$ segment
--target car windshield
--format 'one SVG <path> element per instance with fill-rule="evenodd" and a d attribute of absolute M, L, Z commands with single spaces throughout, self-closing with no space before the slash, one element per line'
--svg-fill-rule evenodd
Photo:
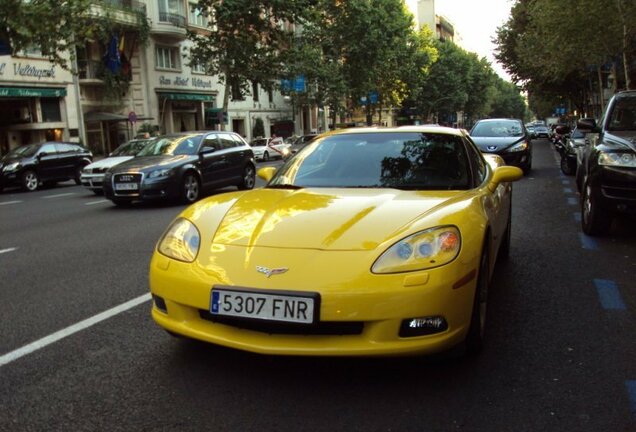
<path fill-rule="evenodd" d="M 193 155 L 197 154 L 202 135 L 177 135 L 173 136 L 166 136 L 158 138 L 150 143 L 139 152 L 137 156 L 173 155 Z"/>
<path fill-rule="evenodd" d="M 113 157 L 120 156 L 133 156 L 140 152 L 150 141 L 145 139 L 143 140 L 133 140 L 126 143 L 120 146 L 114 151 L 109 155 Z"/>
<path fill-rule="evenodd" d="M 523 136 L 523 131 L 519 122 L 513 121 L 489 121 L 485 122 L 478 122 L 473 128 L 470 135 L 474 137 L 512 137 Z M 541 126 L 537 126 L 535 131 L 541 128 Z"/>
<path fill-rule="evenodd" d="M 34 156 L 40 147 L 40 144 L 31 144 L 16 148 L 10 151 L 7 155 L 7 157 L 29 157 Z"/>
<path fill-rule="evenodd" d="M 631 97 L 618 100 L 611 113 L 608 125 L 608 130 L 613 131 L 631 131 L 636 130 L 636 97 Z"/>
<path fill-rule="evenodd" d="M 347 133 L 334 135 L 313 141 L 305 147 L 287 164 L 281 167 L 267 187 L 334 187 L 357 188 L 393 188 L 411 190 L 441 190 L 468 189 L 470 184 L 467 154 L 461 137 L 455 135 L 440 133 L 401 132 L 378 132 L 374 133 Z"/>

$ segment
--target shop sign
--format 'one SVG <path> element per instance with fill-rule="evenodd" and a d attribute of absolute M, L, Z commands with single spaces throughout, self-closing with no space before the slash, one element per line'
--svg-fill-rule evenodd
<path fill-rule="evenodd" d="M 200 88 L 212 88 L 212 80 L 206 80 L 199 78 L 188 78 L 181 76 L 179 76 L 172 78 L 161 75 L 159 78 L 159 85 L 162 86 L 183 87 Z"/>
<path fill-rule="evenodd" d="M 66 96 L 66 89 L 60 88 L 36 88 L 14 87 L 0 87 L 0 97 L 62 97 Z"/>

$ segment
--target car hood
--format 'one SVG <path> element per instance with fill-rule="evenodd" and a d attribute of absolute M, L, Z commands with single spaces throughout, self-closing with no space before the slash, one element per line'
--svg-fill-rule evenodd
<path fill-rule="evenodd" d="M 92 163 L 85 167 L 85 169 L 97 169 L 110 168 L 114 166 L 129 160 L 133 159 L 134 156 L 118 156 L 116 157 L 111 157 L 103 159 L 97 161 Z"/>
<path fill-rule="evenodd" d="M 26 159 L 32 159 L 30 158 L 26 158 L 22 156 L 12 156 L 6 155 L 0 159 L 0 163 L 3 165 L 7 165 L 14 162 L 20 162 Z"/>
<path fill-rule="evenodd" d="M 613 131 L 606 134 L 605 139 L 610 142 L 614 142 L 620 145 L 627 146 L 632 150 L 636 152 L 636 131 Z"/>
<path fill-rule="evenodd" d="M 525 140 L 524 136 L 518 137 L 471 137 L 472 139 L 482 152 L 498 153 L 516 144 Z"/>
<path fill-rule="evenodd" d="M 457 212 L 469 191 L 418 192 L 387 189 L 380 191 L 376 189 L 317 189 L 285 190 L 265 188 L 244 193 L 232 193 L 211 197 L 188 208 L 181 216 L 193 221 L 201 231 L 204 241 L 206 237 L 219 247 L 235 246 L 332 250 L 372 250 L 388 240 L 396 241 L 410 233 L 421 219 L 434 212 L 439 216 L 444 214 L 443 209 L 453 203 L 453 212 Z M 436 224 L 442 223 L 440 218 L 435 218 Z"/>
<path fill-rule="evenodd" d="M 111 172 L 140 172 L 152 170 L 160 168 L 170 168 L 174 166 L 179 165 L 191 160 L 195 160 L 197 156 L 185 155 L 160 155 L 156 156 L 148 156 L 136 157 L 117 165 Z"/>

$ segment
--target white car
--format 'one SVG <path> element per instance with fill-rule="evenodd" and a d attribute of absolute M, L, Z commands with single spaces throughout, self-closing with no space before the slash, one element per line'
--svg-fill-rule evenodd
<path fill-rule="evenodd" d="M 136 139 L 121 145 L 117 149 L 110 153 L 108 157 L 89 164 L 83 168 L 80 178 L 81 184 L 100 196 L 103 192 L 103 179 L 107 170 L 112 167 L 123 162 L 132 159 L 142 149 L 154 139 Z"/>
<path fill-rule="evenodd" d="M 251 141 L 250 144 L 256 160 L 268 161 L 274 158 L 281 158 L 286 159 L 286 158 L 290 152 L 290 145 L 283 142 L 282 138 L 256 138 Z"/>

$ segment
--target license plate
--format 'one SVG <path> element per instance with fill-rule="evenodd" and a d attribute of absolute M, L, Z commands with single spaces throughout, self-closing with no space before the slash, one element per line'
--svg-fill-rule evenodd
<path fill-rule="evenodd" d="M 309 324 L 314 323 L 315 311 L 317 303 L 317 294 L 298 295 L 265 293 L 249 291 L 218 289 L 212 289 L 210 312 L 214 315 L 260 319 L 265 320 Z"/>
<path fill-rule="evenodd" d="M 115 190 L 137 190 L 138 188 L 138 184 L 136 183 L 116 183 L 115 186 Z"/>

